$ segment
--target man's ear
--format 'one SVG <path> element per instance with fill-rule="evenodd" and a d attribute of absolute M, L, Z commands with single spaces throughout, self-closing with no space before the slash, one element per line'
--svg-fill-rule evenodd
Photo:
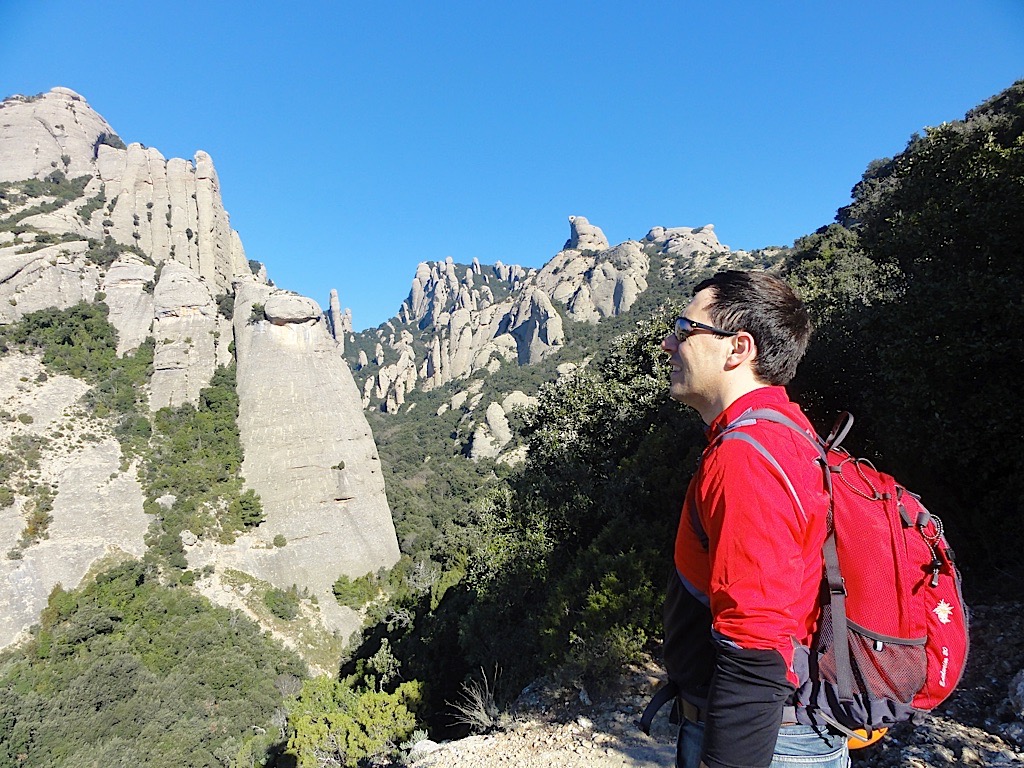
<path fill-rule="evenodd" d="M 727 358 L 726 365 L 729 369 L 739 367 L 748 362 L 752 365 L 757 353 L 756 343 L 751 335 L 747 331 L 742 331 L 730 339 L 731 343 L 731 349 Z"/>

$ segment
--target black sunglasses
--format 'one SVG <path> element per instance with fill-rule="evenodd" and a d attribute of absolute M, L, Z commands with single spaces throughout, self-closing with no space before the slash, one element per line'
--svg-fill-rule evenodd
<path fill-rule="evenodd" d="M 683 342 L 698 329 L 707 331 L 720 336 L 730 337 L 738 335 L 739 331 L 729 331 L 718 328 L 695 321 L 693 321 L 685 317 L 680 317 L 675 320 L 674 334 L 679 342 Z"/>

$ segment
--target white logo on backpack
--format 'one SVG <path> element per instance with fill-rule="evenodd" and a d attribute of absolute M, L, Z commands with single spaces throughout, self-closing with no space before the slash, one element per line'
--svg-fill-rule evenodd
<path fill-rule="evenodd" d="M 949 603 L 944 600 L 941 600 L 933 610 L 933 614 L 934 612 L 941 624 L 948 624 L 951 620 L 951 615 L 953 612 L 953 608 Z"/>

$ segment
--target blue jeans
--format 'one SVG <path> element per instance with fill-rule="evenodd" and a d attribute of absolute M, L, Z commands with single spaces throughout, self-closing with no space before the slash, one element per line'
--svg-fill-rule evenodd
<path fill-rule="evenodd" d="M 850 762 L 846 737 L 832 734 L 825 729 L 801 725 L 786 725 L 780 730 L 770 768 L 849 768 Z M 677 768 L 699 768 L 704 731 L 704 726 L 684 719 L 680 728 L 677 749 Z"/>

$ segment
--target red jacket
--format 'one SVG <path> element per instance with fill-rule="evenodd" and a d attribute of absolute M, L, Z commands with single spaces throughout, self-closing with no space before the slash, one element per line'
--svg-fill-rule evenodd
<path fill-rule="evenodd" d="M 769 408 L 782 412 L 813 433 L 813 428 L 782 387 L 762 387 L 740 398 L 715 419 L 708 429 L 709 446 L 688 489 L 675 544 L 676 575 L 666 603 L 666 660 L 671 678 L 680 685 L 683 696 L 705 710 L 705 761 L 711 766 L 768 766 L 786 700 L 799 682 L 794 666 L 795 648 L 808 645 L 816 625 L 823 571 L 822 546 L 825 537 L 828 500 L 817 455 L 809 443 L 787 427 L 769 422 L 752 422 L 742 429 L 762 445 L 786 472 L 783 476 L 755 446 L 741 439 L 715 440 L 724 427 L 752 409 Z"/>

